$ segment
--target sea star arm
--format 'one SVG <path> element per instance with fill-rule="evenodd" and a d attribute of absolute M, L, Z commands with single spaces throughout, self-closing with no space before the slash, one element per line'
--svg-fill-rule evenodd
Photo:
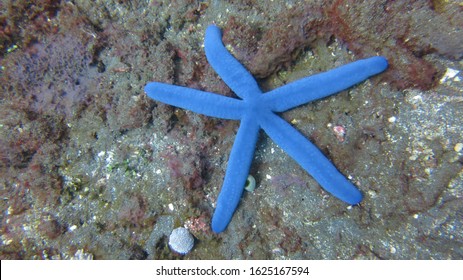
<path fill-rule="evenodd" d="M 249 71 L 238 61 L 230 54 L 223 44 L 221 31 L 216 25 L 210 25 L 206 31 L 204 46 L 207 59 L 213 68 L 222 79 L 230 88 L 233 92 L 243 99 L 254 96 L 255 97 L 260 95 L 261 91 L 256 81 Z"/>
<path fill-rule="evenodd" d="M 299 132 L 288 123 L 273 113 L 268 113 L 261 117 L 260 121 L 262 129 L 270 136 L 275 143 L 293 158 L 297 162 L 320 184 L 322 188 L 341 200 L 350 204 L 358 204 L 362 199 L 362 195 L 360 191 L 340 173 L 332 163 L 323 155 L 319 149 L 308 140 Z"/>
<path fill-rule="evenodd" d="M 229 158 L 223 185 L 217 200 L 216 207 L 212 220 L 212 230 L 217 233 L 219 233 L 226 229 L 227 226 L 231 220 L 241 198 L 245 183 L 248 176 L 258 136 L 259 126 L 255 119 L 249 116 L 245 116 L 242 120 Z"/>
<path fill-rule="evenodd" d="M 214 117 L 222 118 L 226 119 L 239 120 L 244 112 L 244 102 L 241 100 L 224 96 L 217 94 L 179 86 L 155 82 L 150 82 L 145 87 L 145 91 L 150 98 L 167 104 L 185 109 L 198 113 Z"/>
<path fill-rule="evenodd" d="M 337 93 L 384 71 L 388 65 L 387 60 L 383 57 L 377 56 L 353 62 L 328 71 L 297 80 L 288 84 L 275 89 L 265 94 L 262 98 L 267 104 L 271 104 L 271 110 L 275 112 L 282 112 L 309 102 L 318 99 Z"/>

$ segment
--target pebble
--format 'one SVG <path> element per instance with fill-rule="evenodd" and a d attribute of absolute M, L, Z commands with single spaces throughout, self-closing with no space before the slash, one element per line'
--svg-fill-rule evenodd
<path fill-rule="evenodd" d="M 169 237 L 169 247 L 174 251 L 177 253 L 184 255 L 190 252 L 194 245 L 194 238 L 191 234 L 187 229 L 183 227 L 179 227 L 179 228 L 174 229 Z"/>
<path fill-rule="evenodd" d="M 459 152 L 463 150 L 463 143 L 458 143 L 454 146 L 454 150 L 457 152 Z"/>

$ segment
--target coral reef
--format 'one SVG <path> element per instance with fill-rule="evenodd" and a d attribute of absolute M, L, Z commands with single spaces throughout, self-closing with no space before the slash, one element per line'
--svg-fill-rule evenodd
<path fill-rule="evenodd" d="M 73 257 L 101 259 L 268 259 L 462 259 L 462 225 L 463 162 L 461 129 L 463 106 L 462 98 L 463 14 L 460 1 L 417 0 L 413 1 L 353 1 L 349 0 L 271 1 L 236 0 L 232 1 L 151 0 L 123 1 L 104 0 L 48 1 L 5 0 L 0 3 L 0 209 L 0 259 L 69 259 Z M 260 137 L 251 171 L 259 187 L 253 192 L 246 192 L 242 199 L 252 203 L 239 204 L 233 225 L 220 235 L 214 235 L 203 223 L 211 218 L 238 123 L 206 118 L 147 100 L 142 90 L 146 82 L 154 80 L 234 96 L 206 62 L 202 45 L 205 28 L 213 22 L 224 29 L 224 40 L 235 57 L 260 78 L 259 85 L 266 91 L 300 78 L 369 56 L 382 55 L 388 58 L 391 67 L 385 74 L 335 97 L 293 110 L 282 115 L 321 149 L 364 193 L 365 199 L 360 207 L 350 208 L 325 195 L 312 178 L 307 175 L 268 138 Z M 189 254 L 180 257 L 169 249 L 168 238 L 173 229 L 186 225 L 199 241 Z M 344 127 L 341 142 L 332 127 Z"/>

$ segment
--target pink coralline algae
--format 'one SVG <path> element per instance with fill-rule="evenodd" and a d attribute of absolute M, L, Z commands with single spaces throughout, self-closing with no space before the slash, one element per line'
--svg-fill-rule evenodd
<path fill-rule="evenodd" d="M 344 142 L 346 133 L 346 129 L 342 126 L 337 125 L 339 126 L 333 126 L 333 131 L 336 137 L 340 142 Z"/>

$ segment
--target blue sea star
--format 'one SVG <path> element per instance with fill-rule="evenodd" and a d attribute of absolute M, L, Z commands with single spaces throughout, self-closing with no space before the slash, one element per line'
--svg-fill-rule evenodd
<path fill-rule="evenodd" d="M 251 164 L 260 128 L 264 130 L 276 144 L 286 152 L 297 162 L 327 191 L 344 202 L 351 204 L 358 204 L 362 199 L 362 193 L 339 172 L 333 164 L 308 140 L 287 122 L 276 114 L 304 104 L 339 92 L 385 70 L 388 65 L 387 60 L 383 57 L 378 56 L 356 61 L 329 71 L 300 79 L 263 94 L 254 78 L 227 50 L 223 45 L 221 31 L 217 26 L 212 25 L 207 28 L 205 38 L 205 51 L 208 62 L 223 80 L 240 99 L 228 97 L 190 88 L 155 82 L 148 83 L 145 88 L 145 92 L 152 99 L 198 113 L 214 117 L 241 121 L 236 138 L 231 151 L 223 185 L 217 200 L 217 206 L 212 219 L 212 230 L 217 233 L 224 231 L 230 222 L 240 200 Z"/>

